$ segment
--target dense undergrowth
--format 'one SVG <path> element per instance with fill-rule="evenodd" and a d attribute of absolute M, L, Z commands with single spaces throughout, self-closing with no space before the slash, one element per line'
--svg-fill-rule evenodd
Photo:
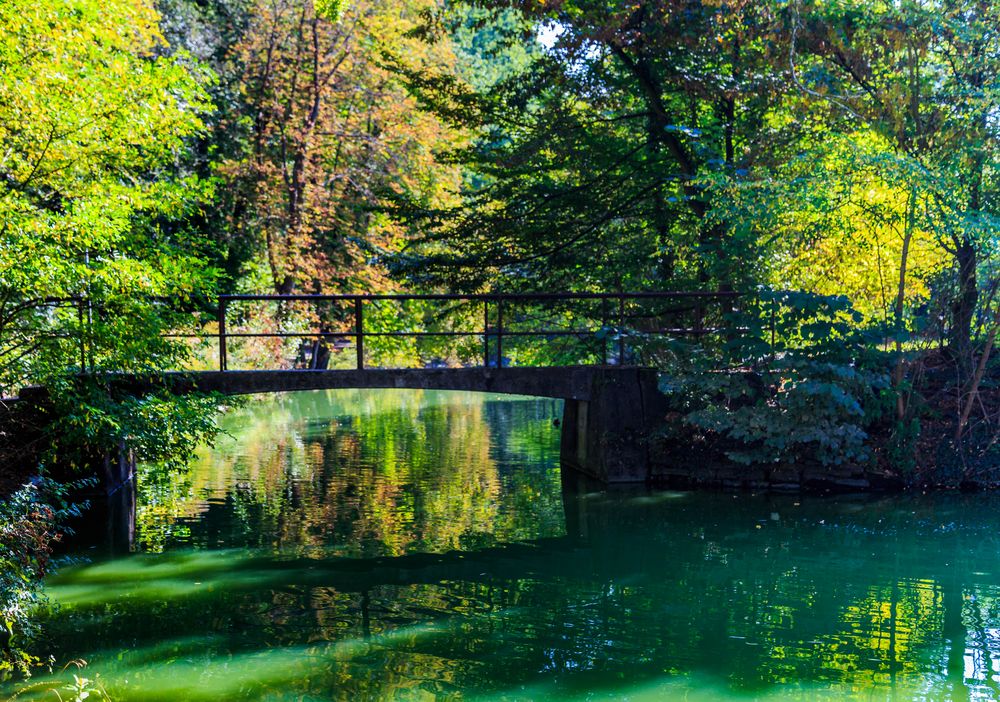
<path fill-rule="evenodd" d="M 30 676 L 33 669 L 53 663 L 27 652 L 27 646 L 38 633 L 32 616 L 42 600 L 40 590 L 43 579 L 54 569 L 53 546 L 71 532 L 66 525 L 67 520 L 80 514 L 87 505 L 71 503 L 69 499 L 71 488 L 83 486 L 81 482 L 69 485 L 45 479 L 36 479 L 16 491 L 0 503 L 0 640 L 0 679 L 13 675 Z"/>
<path fill-rule="evenodd" d="M 847 466 L 889 479 L 897 487 L 983 488 L 1000 486 L 1000 375 L 984 339 L 964 358 L 942 344 L 929 343 L 926 335 L 895 333 L 898 343 L 883 325 L 867 325 L 846 298 L 770 292 L 761 295 L 762 306 L 776 305 L 776 315 L 761 314 L 759 309 L 730 314 L 728 324 L 742 332 L 725 340 L 715 353 L 656 353 L 662 373 L 661 389 L 668 397 L 670 410 L 656 444 L 676 457 L 691 449 L 717 462 L 753 467 L 808 466 L 818 475 Z"/>

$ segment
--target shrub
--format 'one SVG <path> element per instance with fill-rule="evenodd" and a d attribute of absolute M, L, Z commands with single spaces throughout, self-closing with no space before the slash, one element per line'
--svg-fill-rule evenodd
<path fill-rule="evenodd" d="M 30 615 L 40 605 L 42 580 L 53 569 L 52 544 L 60 540 L 67 530 L 63 525 L 69 517 L 79 515 L 81 506 L 66 503 L 68 489 L 82 486 L 85 481 L 72 485 L 62 485 L 46 479 L 39 479 L 25 486 L 7 499 L 0 502 L 0 636 L 0 678 L 15 674 L 27 676 L 40 661 L 25 651 L 25 646 L 37 632 Z"/>
<path fill-rule="evenodd" d="M 685 366 L 673 366 L 661 382 L 661 390 L 669 396 L 676 418 L 670 433 L 677 435 L 701 434 L 731 461 L 746 464 L 813 462 L 826 466 L 868 461 L 866 428 L 883 412 L 883 395 L 890 387 L 885 361 L 872 351 L 869 336 L 860 324 L 861 320 L 844 299 L 803 294 L 765 293 L 756 308 L 733 313 L 728 325 L 741 332 L 727 343 L 723 355 L 694 355 L 695 361 Z"/>

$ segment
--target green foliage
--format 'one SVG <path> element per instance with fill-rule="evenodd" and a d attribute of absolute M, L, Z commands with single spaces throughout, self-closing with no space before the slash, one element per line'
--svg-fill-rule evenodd
<path fill-rule="evenodd" d="M 530 67 L 533 61 L 541 57 L 543 48 L 536 43 L 522 41 L 523 37 L 533 35 L 535 31 L 533 24 L 517 11 L 509 8 L 492 8 L 481 5 L 453 4 L 446 8 L 444 21 L 447 25 L 459 59 L 458 68 L 459 76 L 477 90 L 488 90 L 506 80 L 514 77 Z"/>
<path fill-rule="evenodd" d="M 846 463 L 863 463 L 870 457 L 865 442 L 868 436 L 864 428 L 865 410 L 861 401 L 870 397 L 879 384 L 885 386 L 886 378 L 859 372 L 851 366 L 815 362 L 802 359 L 788 359 L 770 366 L 763 374 L 751 377 L 724 375 L 720 378 L 705 374 L 684 383 L 680 389 L 688 405 L 697 408 L 687 412 L 684 421 L 693 428 L 732 440 L 724 453 L 730 459 L 744 464 L 817 462 L 825 466 Z M 763 385 L 763 392 L 755 392 L 757 384 Z"/>
<path fill-rule="evenodd" d="M 103 702 L 110 702 L 111 698 L 102 684 L 98 674 L 94 679 L 73 675 L 73 682 L 65 686 L 62 690 L 70 696 L 59 695 L 60 702 L 84 702 L 84 700 L 97 700 Z"/>
<path fill-rule="evenodd" d="M 124 447 L 133 452 L 137 460 L 165 462 L 176 468 L 184 466 L 198 444 L 211 440 L 218 431 L 216 419 L 224 398 L 215 394 L 173 394 L 166 390 L 140 397 L 125 395 L 119 397 L 107 387 L 91 380 L 77 381 L 64 380 L 55 393 L 55 419 L 50 432 L 52 441 L 46 461 L 82 468 L 109 453 Z"/>
<path fill-rule="evenodd" d="M 795 5 L 792 59 L 800 61 L 797 79 L 802 90 L 826 104 L 854 130 L 864 130 L 885 141 L 885 150 L 909 166 L 917 177 L 907 179 L 915 200 L 927 206 L 911 209 L 909 227 L 917 224 L 934 235 L 953 263 L 941 289 L 951 305 L 950 341 L 956 354 L 968 355 L 980 287 L 977 266 L 996 257 L 995 233 L 1000 217 L 998 178 L 1000 171 L 1000 124 L 995 115 L 1000 93 L 1000 38 L 995 30 L 1000 18 L 997 3 L 977 1 L 881 3 L 853 0 L 845 2 L 807 2 Z"/>
<path fill-rule="evenodd" d="M 681 419 L 670 427 L 674 438 L 690 439 L 693 433 L 705 436 L 729 459 L 743 464 L 816 463 L 826 466 L 869 461 L 866 427 L 878 418 L 882 409 L 879 393 L 889 387 L 887 369 L 867 350 L 871 339 L 859 327 L 860 318 L 844 298 L 826 298 L 814 295 L 764 292 L 758 307 L 731 314 L 731 321 L 742 333 L 727 343 L 721 366 L 719 356 L 697 355 L 694 363 L 668 369 L 660 385 Z"/>
<path fill-rule="evenodd" d="M 23 686 L 6 702 L 13 702 L 21 697 L 34 698 L 39 694 L 45 692 L 51 693 L 51 698 L 60 702 L 83 702 L 88 699 L 94 702 L 111 702 L 111 698 L 101 680 L 100 674 L 95 675 L 93 679 L 73 674 L 71 682 L 62 683 L 54 681 L 44 681 Z M 87 664 L 83 661 L 74 661 L 70 664 L 82 668 Z"/>
<path fill-rule="evenodd" d="M 340 20 L 346 8 L 347 0 L 319 0 L 315 3 L 317 15 L 321 16 L 331 21 L 335 22 Z"/>
<path fill-rule="evenodd" d="M 210 109 L 205 88 L 212 77 L 185 55 L 164 56 L 157 15 L 149 0 L 61 0 L 43 3 L 15 0 L 0 5 L 0 138 L 6 150 L 0 164 L 0 389 L 6 394 L 82 363 L 78 341 L 86 328 L 95 356 L 105 354 L 110 365 L 130 367 L 157 363 L 165 348 L 158 336 L 169 323 L 158 321 L 158 310 L 186 305 L 212 281 L 213 271 L 204 265 L 191 234 L 162 229 L 160 217 L 177 217 L 198 207 L 213 193 L 210 183 L 171 168 L 187 152 L 188 140 L 203 127 L 202 115 Z M 87 297 L 86 311 L 72 303 L 57 310 L 36 303 L 43 298 Z M 169 298 L 171 306 L 141 301 Z"/>
<path fill-rule="evenodd" d="M 430 110 L 472 132 L 473 140 L 454 154 L 467 173 L 461 201 L 448 210 L 432 210 L 413 202 L 401 202 L 395 214 L 419 224 L 426 234 L 394 264 L 413 279 L 471 288 L 488 285 L 572 290 L 704 286 L 710 282 L 739 283 L 746 268 L 734 265 L 731 232 L 710 217 L 717 193 L 702 186 L 699 179 L 718 172 L 744 179 L 749 163 L 767 162 L 782 152 L 783 134 L 768 128 L 765 118 L 787 88 L 765 69 L 778 17 L 769 3 L 731 5 L 656 3 L 621 6 L 583 0 L 556 4 L 509 2 L 485 3 L 493 15 L 485 47 L 510 47 L 495 59 L 505 69 L 495 81 L 463 80 L 452 75 L 400 69 L 414 93 Z"/>
<path fill-rule="evenodd" d="M 25 486 L 0 503 L 0 627 L 0 678 L 13 674 L 28 676 L 33 668 L 44 662 L 25 651 L 25 645 L 39 632 L 32 616 L 42 600 L 41 590 L 42 580 L 53 569 L 52 546 L 67 531 L 63 524 L 67 518 L 79 515 L 82 506 L 68 503 L 66 497 L 70 489 L 81 487 L 85 482 L 63 485 L 50 480 L 42 480 Z"/>

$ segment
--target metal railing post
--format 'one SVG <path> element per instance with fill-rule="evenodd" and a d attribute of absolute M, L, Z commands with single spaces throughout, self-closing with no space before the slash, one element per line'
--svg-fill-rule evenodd
<path fill-rule="evenodd" d="M 498 296 L 496 300 L 497 312 L 497 369 L 502 368 L 503 361 L 502 350 L 503 320 L 503 300 L 502 296 Z"/>
<path fill-rule="evenodd" d="M 78 327 L 79 333 L 79 347 L 81 367 L 81 373 L 86 372 L 87 365 L 86 348 L 85 314 L 84 305 L 84 299 L 81 297 L 77 299 Z"/>
<path fill-rule="evenodd" d="M 483 366 L 488 368 L 489 364 L 489 300 L 485 298 L 483 307 L 484 311 L 484 321 L 483 340 L 484 344 L 483 349 Z"/>
<path fill-rule="evenodd" d="M 773 357 L 775 353 L 776 335 L 776 299 L 772 298 L 770 308 L 770 348 L 771 356 Z"/>
<path fill-rule="evenodd" d="M 363 319 L 363 298 L 357 296 L 354 301 L 355 305 L 354 315 L 355 317 L 355 326 L 356 348 L 357 359 L 356 366 L 358 370 L 364 370 L 364 342 Z"/>
<path fill-rule="evenodd" d="M 227 371 L 228 367 L 227 354 L 226 319 L 228 300 L 220 297 L 218 307 L 218 333 L 219 355 L 219 365 L 220 371 Z"/>
<path fill-rule="evenodd" d="M 608 316 L 607 311 L 607 298 L 601 298 L 601 319 L 602 329 L 601 348 L 601 358 L 603 367 L 608 365 L 608 349 L 607 326 L 607 320 Z"/>
<path fill-rule="evenodd" d="M 89 298 L 85 296 L 86 329 L 85 338 L 87 346 L 87 355 L 89 372 L 93 373 L 95 369 L 95 363 L 94 324 L 94 319 L 93 304 Z"/>
<path fill-rule="evenodd" d="M 618 298 L 619 302 L 619 308 L 618 312 L 619 322 L 619 354 L 618 365 L 623 367 L 625 359 L 625 296 L 621 293 Z"/>

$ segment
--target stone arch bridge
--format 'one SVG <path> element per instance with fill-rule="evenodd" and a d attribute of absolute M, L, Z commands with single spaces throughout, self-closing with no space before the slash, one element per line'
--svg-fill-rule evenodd
<path fill-rule="evenodd" d="M 652 368 L 600 366 L 561 367 L 305 370 L 171 372 L 147 376 L 115 375 L 108 378 L 117 392 L 140 395 L 165 386 L 175 392 L 197 391 L 236 395 L 328 389 L 405 389 L 454 390 L 546 397 L 564 400 L 561 428 L 561 458 L 563 463 L 603 482 L 612 483 L 646 481 L 649 472 L 648 437 L 666 413 L 665 398 L 658 390 L 658 373 Z"/>

